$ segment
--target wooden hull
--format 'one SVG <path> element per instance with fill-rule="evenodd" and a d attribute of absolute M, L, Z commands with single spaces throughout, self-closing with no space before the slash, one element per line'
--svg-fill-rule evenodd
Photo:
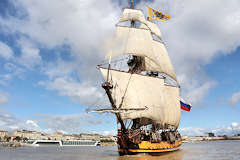
<path fill-rule="evenodd" d="M 132 148 L 125 149 L 119 148 L 118 150 L 120 155 L 126 155 L 143 154 L 160 154 L 168 152 L 177 151 L 181 145 L 182 143 L 182 141 L 180 139 L 179 141 L 175 141 L 175 143 L 171 144 L 168 142 L 164 142 L 154 143 L 146 141 L 142 141 L 142 142 L 138 144 L 138 148 Z"/>

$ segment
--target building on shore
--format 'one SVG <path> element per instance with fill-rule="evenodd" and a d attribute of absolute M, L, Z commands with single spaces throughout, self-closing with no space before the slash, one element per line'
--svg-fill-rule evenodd
<path fill-rule="evenodd" d="M 113 136 L 101 136 L 100 139 L 101 142 L 116 142 L 117 141 L 117 137 Z"/>
<path fill-rule="evenodd" d="M 184 141 L 189 139 L 189 136 L 185 135 L 183 135 L 182 138 L 183 142 Z"/>
<path fill-rule="evenodd" d="M 61 132 L 56 132 L 51 135 L 49 134 L 42 133 L 37 131 L 21 130 L 17 130 L 13 131 L 13 133 L 9 135 L 8 132 L 9 131 L 1 131 L 0 129 L 0 140 L 7 136 L 10 137 L 10 140 L 14 141 L 18 141 L 37 140 L 61 140 L 65 141 L 70 140 L 90 140 L 99 141 L 114 142 L 116 141 L 116 137 L 112 136 L 105 136 L 98 134 L 94 133 L 94 134 L 87 133 L 75 134 L 65 134 Z"/>
<path fill-rule="evenodd" d="M 51 140 L 63 140 L 63 138 L 64 134 L 60 132 L 56 132 L 51 136 Z"/>
<path fill-rule="evenodd" d="M 63 136 L 63 140 L 80 140 L 80 138 L 81 140 L 80 135 L 74 134 L 64 134 Z"/>
<path fill-rule="evenodd" d="M 51 135 L 49 134 L 44 134 L 42 133 L 40 137 L 40 140 L 51 140 Z"/>
<path fill-rule="evenodd" d="M 101 135 L 99 134 L 93 134 L 81 133 L 80 135 L 80 139 L 85 140 L 93 140 L 100 141 L 100 139 Z"/>
<path fill-rule="evenodd" d="M 12 140 L 17 137 L 20 137 L 22 139 L 26 139 L 31 140 L 40 139 L 42 134 L 43 133 L 35 131 L 21 130 L 15 130 L 11 135 Z"/>
<path fill-rule="evenodd" d="M 215 134 L 211 132 L 208 132 L 203 135 L 206 137 L 215 137 Z"/>
<path fill-rule="evenodd" d="M 6 138 L 8 135 L 8 131 L 0 130 L 0 140 L 3 140 L 5 136 Z"/>

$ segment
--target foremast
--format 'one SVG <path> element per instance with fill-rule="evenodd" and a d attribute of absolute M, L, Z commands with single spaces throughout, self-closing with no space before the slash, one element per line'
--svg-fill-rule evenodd
<path fill-rule="evenodd" d="M 118 122 L 120 123 L 121 127 L 121 135 L 117 135 L 120 137 L 118 138 L 123 148 L 124 150 L 125 148 L 124 152 L 127 152 L 128 145 L 127 143 L 128 141 L 127 130 L 124 123 L 122 118 L 121 117 L 120 112 L 116 112 L 115 114 Z M 110 58 L 108 66 L 107 81 L 102 84 L 102 87 L 105 91 L 111 104 L 113 110 L 118 110 L 118 109 L 113 99 L 111 92 L 111 90 L 113 87 L 110 82 L 109 79 L 109 71 L 111 67 L 111 58 Z M 130 8 L 133 9 L 134 9 L 134 2 L 135 1 L 131 0 Z M 133 19 L 131 22 L 131 27 L 135 27 L 135 22 Z"/>
<path fill-rule="evenodd" d="M 102 84 L 102 88 L 104 88 L 104 90 L 105 90 L 111 104 L 113 110 L 117 110 L 117 108 L 115 104 L 112 96 L 111 93 L 110 89 L 112 89 L 112 86 L 110 82 L 108 81 L 107 81 Z M 115 113 L 116 116 L 119 123 L 120 123 L 122 131 L 125 132 L 126 130 L 126 128 L 120 115 L 120 113 Z"/>
<path fill-rule="evenodd" d="M 115 113 L 117 120 L 120 123 L 121 127 L 121 132 L 122 134 L 120 138 L 118 139 L 122 142 L 120 142 L 122 146 L 122 148 L 126 149 L 123 151 L 127 153 L 127 139 L 128 137 L 124 134 L 128 131 L 127 130 L 125 126 L 121 117 L 120 113 L 116 112 L 118 113 Z M 110 82 L 108 81 L 106 81 L 106 82 L 102 84 L 102 86 L 106 92 L 107 95 L 111 104 L 113 110 L 117 110 L 117 108 L 115 104 L 112 96 L 111 93 L 112 86 Z M 110 62 L 109 64 L 108 71 L 110 67 Z"/>

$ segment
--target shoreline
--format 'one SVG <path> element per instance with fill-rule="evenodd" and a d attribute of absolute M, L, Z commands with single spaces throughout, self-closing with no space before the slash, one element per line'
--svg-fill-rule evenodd
<path fill-rule="evenodd" d="M 101 142 L 100 146 L 104 146 L 102 147 L 107 146 L 117 146 L 117 143 L 115 142 Z"/>
<path fill-rule="evenodd" d="M 240 140 L 240 137 L 208 137 L 206 140 L 206 137 L 191 137 L 189 138 L 181 141 L 184 143 L 199 143 L 204 142 L 221 141 L 231 141 Z M 29 146 L 33 147 L 30 145 L 24 145 L 27 143 L 17 142 L 0 142 L 0 147 L 24 147 Z M 117 143 L 115 142 L 103 142 L 99 145 L 102 147 L 109 146 L 117 146 Z"/>
<path fill-rule="evenodd" d="M 21 147 L 22 145 L 22 143 L 20 142 L 0 142 L 0 146 L 3 147 Z"/>
<path fill-rule="evenodd" d="M 33 147 L 33 145 L 27 143 L 19 142 L 0 142 L 0 147 L 24 147 L 28 146 Z M 99 145 L 102 147 L 107 146 L 117 146 L 117 143 L 113 142 L 103 142 Z"/>
<path fill-rule="evenodd" d="M 235 136 L 231 137 L 189 137 L 182 140 L 184 142 L 201 142 L 214 141 L 218 141 L 233 140 L 240 140 L 240 136 Z"/>

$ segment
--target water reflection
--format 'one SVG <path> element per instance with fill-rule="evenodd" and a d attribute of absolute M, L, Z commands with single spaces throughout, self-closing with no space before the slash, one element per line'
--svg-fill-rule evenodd
<path fill-rule="evenodd" d="M 164 153 L 160 155 L 156 155 L 152 156 L 148 155 L 136 155 L 126 156 L 122 156 L 118 157 L 118 159 L 116 160 L 183 160 L 184 155 L 184 151 L 182 150 L 177 150 L 179 151 Z"/>
<path fill-rule="evenodd" d="M 95 147 L 56 147 L 52 146 L 40 147 L 27 147 L 11 148 L 3 147 L 5 148 L 0 147 L 0 160 L 61 160 L 216 160 L 214 159 L 221 160 L 240 160 L 240 141 L 218 141 L 214 142 L 189 143 L 184 143 L 179 151 L 166 153 L 159 156 L 140 155 L 132 156 L 118 156 L 117 146 Z"/>

